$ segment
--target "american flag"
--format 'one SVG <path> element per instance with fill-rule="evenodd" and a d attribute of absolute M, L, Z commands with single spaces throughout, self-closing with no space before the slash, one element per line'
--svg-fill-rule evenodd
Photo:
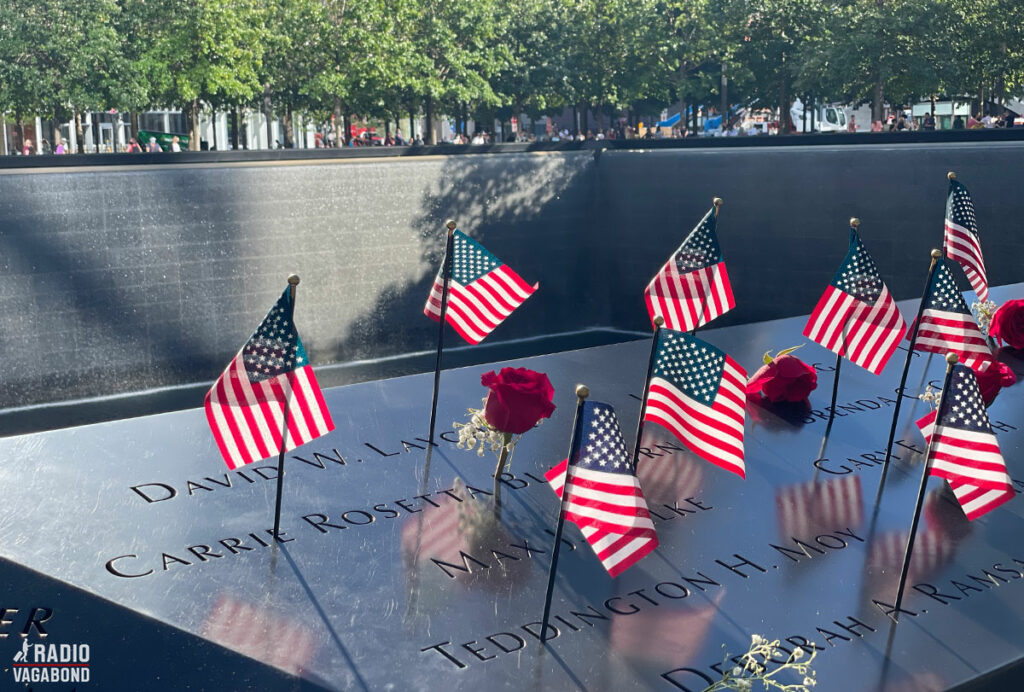
<path fill-rule="evenodd" d="M 960 264 L 980 300 L 987 301 L 989 293 L 984 261 L 981 249 L 973 202 L 965 186 L 952 178 L 950 182 L 946 208 L 944 242 L 947 256 Z"/>
<path fill-rule="evenodd" d="M 776 490 L 776 503 L 780 532 L 783 537 L 808 538 L 825 531 L 859 527 L 864 517 L 860 477 L 856 474 L 848 474 L 840 478 L 807 482 L 783 487 Z"/>
<path fill-rule="evenodd" d="M 657 353 L 650 383 L 648 399 L 643 415 L 643 421 L 657 423 L 671 432 L 689 449 L 703 459 L 745 478 L 744 451 L 745 396 L 746 372 L 730 357 L 712 345 L 686 333 L 662 328 L 658 333 Z"/>
<path fill-rule="evenodd" d="M 565 504 L 565 518 L 578 526 L 607 571 L 614 578 L 658 547 L 658 540 L 639 481 L 636 477 L 613 407 L 599 402 L 585 401 L 581 415 L 580 433 L 573 446 L 571 472 L 567 481 L 568 458 L 548 471 L 545 476 L 558 497 L 562 496 L 563 487 L 567 485 L 568 495 Z"/>
<path fill-rule="evenodd" d="M 906 325 L 881 277 L 875 264 L 855 230 L 851 228 L 849 250 L 843 262 L 811 314 L 803 334 L 817 343 L 875 374 L 881 372 L 905 333 Z"/>
<path fill-rule="evenodd" d="M 282 295 L 240 351 L 232 360 L 207 394 L 204 403 L 208 422 L 226 465 L 232 469 L 278 454 L 282 447 L 282 428 L 286 407 L 288 416 L 285 452 L 333 430 L 334 425 L 304 348 L 293 323 L 289 288 Z"/>
<path fill-rule="evenodd" d="M 446 316 L 446 320 L 469 344 L 479 343 L 502 322 L 538 288 L 539 284 L 529 285 L 517 274 L 478 243 L 460 231 L 455 229 L 452 242 L 453 252 Z M 443 266 L 436 277 L 424 310 L 427 316 L 436 321 L 440 318 L 444 279 Z"/>
<path fill-rule="evenodd" d="M 993 355 L 984 336 L 977 325 L 944 260 L 939 259 L 927 294 L 914 349 L 923 351 L 944 354 L 950 351 L 957 352 L 961 362 L 970 367 L 992 360 Z"/>
<path fill-rule="evenodd" d="M 996 438 L 992 430 L 974 373 L 969 367 L 958 363 L 949 382 L 948 390 L 943 392 L 940 410 L 931 412 L 916 423 L 931 446 L 931 463 L 930 474 L 947 480 L 968 519 L 972 520 L 1003 504 L 1015 495 Z M 931 438 L 936 431 L 937 435 L 933 445 Z"/>
<path fill-rule="evenodd" d="M 735 304 L 730 283 L 716 234 L 716 219 L 714 206 L 690 233 L 679 248 L 653 278 L 645 289 L 644 296 L 651 321 L 659 314 L 664 318 L 666 327 L 682 331 L 688 331 L 705 324 L 733 308 Z"/>

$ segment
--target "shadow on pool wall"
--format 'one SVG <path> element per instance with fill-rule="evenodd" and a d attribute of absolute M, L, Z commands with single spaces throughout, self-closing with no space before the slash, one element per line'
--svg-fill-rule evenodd
<path fill-rule="evenodd" d="M 929 249 L 941 243 L 947 169 L 955 169 L 974 197 L 992 284 L 1021 281 L 1024 142 L 631 150 L 578 150 L 291 162 L 231 162 L 0 171 L 0 408 L 212 381 L 244 341 L 295 271 L 302 276 L 297 302 L 297 324 L 316 365 L 428 351 L 436 339 L 436 326 L 421 311 L 441 258 L 447 217 L 541 289 L 487 339 L 492 344 L 590 328 L 643 331 L 649 328 L 641 294 L 646 283 L 718 195 L 725 200 L 718 230 L 738 305 L 715 326 L 809 313 L 846 249 L 847 220 L 854 214 L 862 219 L 861 233 L 897 299 L 921 293 Z M 190 394 L 184 405 L 201 405 L 201 395 Z M 449 330 L 449 345 L 462 342 Z"/>

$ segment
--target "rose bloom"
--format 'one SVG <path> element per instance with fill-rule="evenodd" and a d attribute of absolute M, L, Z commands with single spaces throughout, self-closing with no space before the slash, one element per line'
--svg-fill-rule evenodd
<path fill-rule="evenodd" d="M 1005 302 L 993 315 L 990 328 L 990 335 L 1001 344 L 1005 343 L 1015 349 L 1024 349 L 1024 300 L 1019 299 Z"/>
<path fill-rule="evenodd" d="M 772 362 L 761 367 L 749 380 L 746 389 L 747 395 L 760 392 L 763 397 L 772 402 L 797 402 L 805 400 L 817 385 L 817 374 L 814 368 L 792 355 L 786 354 L 775 358 Z"/>
<path fill-rule="evenodd" d="M 1016 382 L 1016 377 L 1012 369 L 1005 363 L 998 361 L 992 361 L 980 366 L 975 372 L 980 392 L 986 406 L 991 405 L 1001 388 L 1009 386 Z"/>
<path fill-rule="evenodd" d="M 490 389 L 485 403 L 484 416 L 489 426 L 504 433 L 521 434 L 534 427 L 540 419 L 550 417 L 555 408 L 553 401 L 554 390 L 546 374 L 540 373 L 524 368 L 511 368 L 505 367 L 499 373 L 489 372 L 481 376 L 481 383 Z"/>

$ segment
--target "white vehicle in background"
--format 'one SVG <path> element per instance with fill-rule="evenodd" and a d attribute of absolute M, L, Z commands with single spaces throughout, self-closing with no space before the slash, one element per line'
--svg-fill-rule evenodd
<path fill-rule="evenodd" d="M 835 105 L 822 105 L 806 111 L 806 124 L 804 120 L 805 112 L 805 106 L 800 99 L 796 99 L 791 106 L 790 113 L 792 122 L 798 133 L 805 132 L 847 132 L 848 125 L 844 107 Z"/>

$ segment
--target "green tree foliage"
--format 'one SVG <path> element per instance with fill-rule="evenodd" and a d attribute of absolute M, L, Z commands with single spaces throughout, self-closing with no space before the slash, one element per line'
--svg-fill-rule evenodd
<path fill-rule="evenodd" d="M 0 109 L 18 120 L 36 116 L 66 120 L 76 113 L 109 108 L 136 111 L 147 107 L 180 108 L 196 123 L 200 109 L 242 107 L 270 108 L 288 124 L 295 113 L 347 121 L 353 116 L 384 118 L 388 123 L 420 110 L 432 121 L 437 114 L 509 118 L 524 112 L 539 114 L 570 106 L 604 115 L 631 108 L 648 114 L 686 109 L 687 104 L 718 105 L 728 84 L 728 102 L 757 103 L 787 112 L 795 95 L 848 103 L 872 102 L 877 119 L 885 103 L 903 103 L 935 95 L 976 96 L 995 101 L 1024 92 L 1024 29 L 1017 0 L 698 0 L 453 0 L 8 0 L 0 3 Z"/>

